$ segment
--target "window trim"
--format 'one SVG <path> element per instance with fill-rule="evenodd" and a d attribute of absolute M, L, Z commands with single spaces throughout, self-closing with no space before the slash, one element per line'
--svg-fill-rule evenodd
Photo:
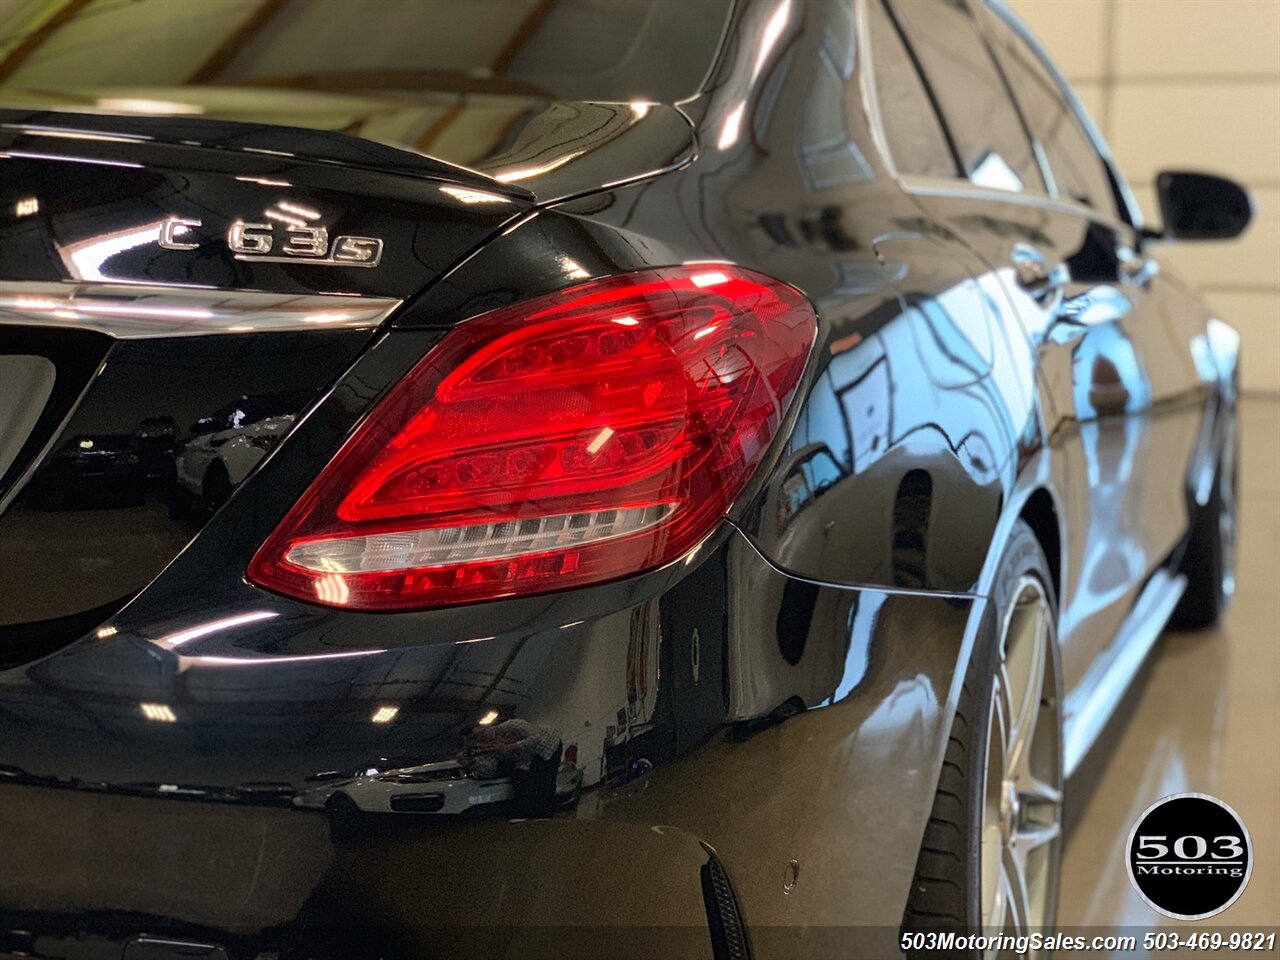
<path fill-rule="evenodd" d="M 1045 167 L 1018 101 L 1013 94 L 1002 66 L 991 45 L 985 28 L 967 5 L 970 0 L 960 0 L 980 45 L 986 55 L 1008 104 L 1011 108 L 1019 130 L 1026 143 L 1036 172 L 1041 178 L 1040 184 L 1029 187 L 1024 184 L 1022 190 L 1012 192 L 1053 196 L 1051 179 L 1045 177 Z M 936 116 L 954 153 L 958 180 L 986 189 L 974 183 L 964 161 L 955 132 L 935 92 L 929 73 L 925 68 L 906 29 L 899 18 L 896 7 L 899 0 L 879 0 L 891 19 L 925 89 Z"/>
<path fill-rule="evenodd" d="M 1015 36 L 1024 43 L 1050 76 L 1094 150 L 1102 161 L 1112 186 L 1115 201 L 1125 225 L 1139 233 L 1144 230 L 1144 220 L 1127 180 L 1121 175 L 1109 146 L 1075 93 L 1074 89 L 1040 43 L 1003 0 L 977 0 L 1012 31 Z"/>
<path fill-rule="evenodd" d="M 1067 103 L 1079 119 L 1088 139 L 1101 158 L 1116 191 L 1119 210 L 1129 220 L 1117 220 L 1108 212 L 1039 191 L 1005 191 L 982 187 L 969 180 L 954 155 L 954 141 L 944 118 L 940 116 L 926 77 L 916 68 L 929 95 L 932 106 L 957 162 L 957 177 L 944 179 L 905 174 L 898 170 L 890 150 L 875 89 L 874 56 L 870 43 L 867 5 L 884 0 L 857 0 L 855 14 L 861 95 L 874 147 L 888 175 L 905 193 L 915 196 L 948 197 L 1014 203 L 1082 217 L 1110 228 L 1143 232 L 1142 220 L 1126 181 L 1119 175 L 1109 149 L 1067 82 L 1037 42 L 1007 9 L 1001 0 L 977 0 L 1001 18 L 1033 51 L 1062 90 Z"/>

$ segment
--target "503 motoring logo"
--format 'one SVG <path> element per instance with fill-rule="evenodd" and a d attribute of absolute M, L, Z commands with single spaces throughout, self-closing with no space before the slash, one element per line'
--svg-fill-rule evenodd
<path fill-rule="evenodd" d="M 1147 904 L 1157 911 L 1176 920 L 1199 920 L 1220 914 L 1240 897 L 1249 879 L 1253 864 L 1253 849 L 1248 831 L 1238 814 L 1219 799 L 1201 793 L 1183 793 L 1166 797 L 1153 804 L 1139 817 L 1129 836 L 1126 860 L 1130 881 Z"/>

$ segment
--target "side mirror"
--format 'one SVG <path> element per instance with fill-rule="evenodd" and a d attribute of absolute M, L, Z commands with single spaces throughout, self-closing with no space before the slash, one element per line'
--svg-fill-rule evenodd
<path fill-rule="evenodd" d="M 1171 239 L 1194 240 L 1233 239 L 1243 233 L 1251 220 L 1253 209 L 1252 201 L 1246 190 L 1234 181 L 1214 175 L 1166 170 L 1157 176 L 1157 191 L 1163 219 L 1163 235 Z"/>

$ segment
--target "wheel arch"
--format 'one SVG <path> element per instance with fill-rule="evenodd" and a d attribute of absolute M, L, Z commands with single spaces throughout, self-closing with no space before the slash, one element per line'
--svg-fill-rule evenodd
<path fill-rule="evenodd" d="M 1049 565 L 1055 602 L 1060 604 L 1062 596 L 1063 537 L 1059 509 L 1054 496 L 1047 487 L 1041 486 L 1032 491 L 1019 511 L 1019 517 L 1027 523 L 1040 543 Z"/>

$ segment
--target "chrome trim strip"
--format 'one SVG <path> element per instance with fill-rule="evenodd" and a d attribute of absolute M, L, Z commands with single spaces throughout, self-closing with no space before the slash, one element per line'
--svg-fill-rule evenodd
<path fill-rule="evenodd" d="M 1066 199 L 1049 197 L 1035 192 L 1019 192 L 980 187 L 967 180 L 942 180 L 907 175 L 898 179 L 905 191 L 914 195 L 931 196 L 1010 203 L 1078 216 L 1111 228 L 1129 231 L 1132 227 L 1100 211 Z"/>
<path fill-rule="evenodd" d="M 50 359 L 39 355 L 18 353 L 10 355 L 0 354 L 0 478 L 4 477 L 33 432 L 52 394 L 57 376 L 56 367 Z"/>
<path fill-rule="evenodd" d="M 1144 229 L 1145 221 L 1140 207 L 1128 181 L 1120 170 L 1109 145 L 1095 122 L 1078 97 L 1074 88 L 1044 47 L 1021 19 L 1009 7 L 1006 0 L 984 0 L 986 6 L 1010 28 L 1033 52 L 1054 81 L 1097 152 L 1116 181 L 1129 223 L 1124 225 L 1138 233 Z M 1087 211 L 1093 208 L 1083 207 Z"/>
<path fill-rule="evenodd" d="M 92 376 L 88 378 L 60 421 L 25 468 L 12 482 L 7 492 L 0 491 L 0 516 L 2 516 L 9 506 L 44 462 L 75 416 L 85 398 L 105 367 L 106 360 L 104 356 Z M 0 284 L 0 290 L 5 285 Z"/>
<path fill-rule="evenodd" d="M 1063 729 L 1064 771 L 1068 778 L 1074 773 L 1095 743 L 1146 660 L 1186 588 L 1186 576 L 1159 570 L 1151 577 L 1115 638 L 1111 651 L 1097 658 L 1087 675 L 1065 700 Z"/>
<path fill-rule="evenodd" d="M 397 299 L 336 295 L 300 295 L 203 288 L 87 282 L 74 283 L 0 282 L 0 324 L 88 329 L 120 339 L 141 339 L 328 328 L 375 328 L 403 302 Z"/>

